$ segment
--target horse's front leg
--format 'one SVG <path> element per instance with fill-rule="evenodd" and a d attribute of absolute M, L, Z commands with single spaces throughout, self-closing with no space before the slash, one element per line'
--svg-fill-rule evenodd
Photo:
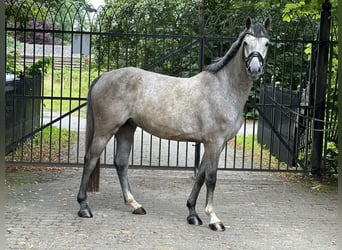
<path fill-rule="evenodd" d="M 207 189 L 206 203 L 205 212 L 210 218 L 209 226 L 211 230 L 218 231 L 225 231 L 225 227 L 221 220 L 217 217 L 214 209 L 213 202 L 214 192 L 216 184 L 217 174 L 217 168 L 213 169 L 211 169 L 207 171 L 205 180 Z"/>
<path fill-rule="evenodd" d="M 217 144 L 205 144 L 205 151 L 201 163 L 199 171 L 197 176 L 191 193 L 187 201 L 187 206 L 189 210 L 189 215 L 187 218 L 188 223 L 194 225 L 201 225 L 203 224 L 197 213 L 195 208 L 198 196 L 200 192 L 202 186 L 205 181 L 207 189 L 206 206 L 205 210 L 206 214 L 210 217 L 210 221 L 209 226 L 212 230 L 219 231 L 224 231 L 225 229 L 223 223 L 219 220 L 214 211 L 213 204 L 213 196 L 215 188 L 216 183 L 217 169 L 219 159 L 223 146 L 217 146 Z"/>
<path fill-rule="evenodd" d="M 207 191 L 206 199 L 205 212 L 210 218 L 209 226 L 211 230 L 218 231 L 224 231 L 225 228 L 221 220 L 217 216 L 215 212 L 213 203 L 214 197 L 214 192 L 216 185 L 218 164 L 221 152 L 224 144 L 219 146 L 212 144 L 205 145 L 205 151 L 207 154 L 208 159 L 208 163 L 205 167 L 205 180 Z"/>

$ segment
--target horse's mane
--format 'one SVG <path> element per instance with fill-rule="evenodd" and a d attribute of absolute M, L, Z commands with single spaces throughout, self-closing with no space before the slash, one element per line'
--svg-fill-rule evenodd
<path fill-rule="evenodd" d="M 206 66 L 204 69 L 205 71 L 209 71 L 210 72 L 215 73 L 222 69 L 236 54 L 239 49 L 244 38 L 246 34 L 245 30 L 244 32 L 241 33 L 238 38 L 232 45 L 224 57 L 216 59 L 214 63 L 211 64 Z"/>
<path fill-rule="evenodd" d="M 216 59 L 213 64 L 207 65 L 203 70 L 208 71 L 214 73 L 218 72 L 220 70 L 232 60 L 238 51 L 241 45 L 246 34 L 251 34 L 258 37 L 268 37 L 266 29 L 260 24 L 254 24 L 248 31 L 247 29 L 240 33 L 239 37 L 238 38 L 232 45 L 224 57 Z"/>

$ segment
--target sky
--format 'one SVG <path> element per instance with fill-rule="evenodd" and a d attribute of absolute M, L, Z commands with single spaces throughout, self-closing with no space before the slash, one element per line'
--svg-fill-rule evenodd
<path fill-rule="evenodd" d="M 89 0 L 89 3 L 93 5 L 95 8 L 95 9 L 99 9 L 97 8 L 101 5 L 104 5 L 104 0 Z"/>

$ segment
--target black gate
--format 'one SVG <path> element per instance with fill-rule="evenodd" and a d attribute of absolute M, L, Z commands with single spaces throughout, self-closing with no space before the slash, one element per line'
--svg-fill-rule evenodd
<path fill-rule="evenodd" d="M 7 71 L 15 75 L 29 75 L 33 67 L 42 70 L 40 94 L 30 96 L 13 94 L 11 100 L 30 98 L 40 103 L 34 109 L 39 109 L 40 123 L 33 122 L 23 137 L 14 139 L 7 139 L 6 145 L 16 145 L 5 158 L 8 164 L 56 166 L 78 166 L 83 164 L 85 127 L 86 99 L 88 87 L 96 77 L 106 71 L 127 66 L 134 66 L 174 76 L 187 77 L 194 75 L 215 58 L 224 55 L 243 27 L 247 14 L 236 10 L 232 14 L 219 7 L 213 10 L 201 3 L 195 6 L 191 2 L 166 6 L 144 5 L 125 5 L 120 7 L 113 4 L 95 10 L 89 6 L 74 4 L 48 7 L 44 4 L 28 6 L 25 1 L 14 3 L 6 0 Z M 319 103 L 304 100 L 310 99 L 317 88 L 317 70 L 320 65 L 307 50 L 321 44 L 316 35 L 319 29 L 319 21 L 313 16 L 296 17 L 293 13 L 291 19 L 285 20 L 275 13 L 271 31 L 272 45 L 269 51 L 267 71 L 261 82 L 255 84 L 246 107 L 246 119 L 236 139 L 228 142 L 220 161 L 220 169 L 271 171 L 311 171 L 311 152 L 320 142 L 313 142 L 314 134 L 320 131 L 325 134 L 321 156 L 326 159 L 330 141 L 337 140 L 337 133 L 333 132 L 337 125 L 336 103 L 325 102 L 325 117 L 316 117 Z M 203 152 L 200 146 L 193 143 L 163 140 L 138 129 L 135 136 L 130 165 L 138 167 L 179 168 L 192 169 L 197 166 Z M 328 75 L 323 79 L 326 91 L 325 99 L 337 94 L 337 77 L 333 67 L 336 59 L 337 38 L 334 32 L 335 24 L 331 23 L 330 39 L 325 44 L 328 48 Z M 270 99 L 264 95 L 279 82 L 284 98 L 284 93 L 296 91 L 290 103 Z M 101 157 L 101 165 L 111 167 L 116 146 L 114 137 L 109 143 Z M 270 14 L 261 12 L 259 16 L 251 15 L 259 22 Z M 314 124 L 322 121 L 323 129 Z M 326 166 L 325 160 L 322 169 L 330 171 Z M 276 117 L 285 110 L 284 116 Z M 272 157 L 279 152 L 278 159 Z"/>
<path fill-rule="evenodd" d="M 299 109 L 300 101 L 297 92 L 279 88 L 273 85 L 263 85 L 260 89 L 260 108 L 257 138 L 259 143 L 265 144 L 266 148 L 270 150 L 271 154 L 276 155 L 279 160 L 286 163 L 289 166 L 295 167 L 297 163 L 298 153 L 297 141 L 302 131 L 299 130 L 298 112 L 295 112 Z"/>

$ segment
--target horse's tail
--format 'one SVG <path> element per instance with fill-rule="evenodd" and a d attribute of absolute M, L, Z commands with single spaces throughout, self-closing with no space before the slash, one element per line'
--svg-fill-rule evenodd
<path fill-rule="evenodd" d="M 92 104 L 91 93 L 94 86 L 99 79 L 101 77 L 97 77 L 92 83 L 89 89 L 87 99 L 87 117 L 86 122 L 87 120 L 86 129 L 86 138 L 85 142 L 86 148 L 85 150 L 86 154 L 87 154 L 92 142 L 94 134 L 94 121 Z"/>

